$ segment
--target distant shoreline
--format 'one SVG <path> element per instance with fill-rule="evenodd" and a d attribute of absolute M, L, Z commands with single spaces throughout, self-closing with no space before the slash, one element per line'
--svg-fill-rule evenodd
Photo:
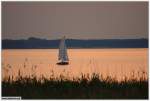
<path fill-rule="evenodd" d="M 138 48 L 134 47 L 133 48 L 131 47 L 129 48 L 66 48 L 69 49 L 150 49 L 148 47 L 146 48 L 140 47 L 136 47 Z M 28 50 L 29 49 L 36 49 L 34 50 L 39 49 L 44 49 L 42 50 L 47 49 L 59 49 L 57 48 L 24 48 L 24 49 Z M 9 49 L 1 49 L 4 50 L 20 50 L 18 49 L 22 50 L 23 48 L 11 48 Z"/>
<path fill-rule="evenodd" d="M 66 39 L 66 42 L 65 40 L 68 49 L 95 49 L 118 48 L 148 48 L 148 39 L 108 39 L 92 40 L 87 40 L 71 39 Z M 26 40 L 12 40 L 6 39 L 8 40 L 2 40 L 2 49 L 58 49 L 59 47 L 60 40 L 56 39 L 58 40 L 37 39 L 39 38 L 30 38 Z"/>

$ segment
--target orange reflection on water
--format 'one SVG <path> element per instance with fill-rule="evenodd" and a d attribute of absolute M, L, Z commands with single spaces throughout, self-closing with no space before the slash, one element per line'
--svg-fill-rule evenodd
<path fill-rule="evenodd" d="M 88 73 L 90 75 L 93 73 L 97 73 L 101 75 L 103 75 L 103 77 L 109 76 L 114 77 L 118 80 L 122 80 L 125 76 L 130 79 L 133 75 L 138 78 L 141 74 L 143 71 L 147 73 L 148 69 L 148 49 L 146 48 L 136 48 L 132 49 L 130 48 L 126 48 L 124 49 L 68 49 L 69 59 L 69 65 L 67 65 L 63 66 L 55 64 L 58 62 L 58 50 L 56 49 L 14 49 L 2 50 L 2 77 L 4 78 L 10 75 L 11 76 L 12 74 L 14 78 L 18 76 L 18 72 L 20 69 L 20 73 L 22 76 L 29 75 L 27 76 L 34 74 L 39 79 L 42 75 L 48 78 L 54 74 L 55 77 L 60 76 L 58 75 L 62 74 L 68 78 L 76 77 L 80 77 L 81 73 L 86 74 Z"/>

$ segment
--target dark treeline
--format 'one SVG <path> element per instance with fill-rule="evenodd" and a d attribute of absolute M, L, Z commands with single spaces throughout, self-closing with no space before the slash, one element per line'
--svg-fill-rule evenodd
<path fill-rule="evenodd" d="M 93 40 L 89 39 L 91 40 L 74 39 L 66 39 L 66 43 L 68 48 L 148 48 L 148 39 L 105 39 Z M 59 46 L 60 39 L 59 41 L 59 39 L 53 40 L 42 39 L 36 38 L 32 38 L 32 37 L 26 40 L 21 39 L 19 40 L 14 40 L 8 39 L 2 40 L 2 49 L 41 49 L 46 48 L 44 49 L 53 48 L 58 48 Z"/>

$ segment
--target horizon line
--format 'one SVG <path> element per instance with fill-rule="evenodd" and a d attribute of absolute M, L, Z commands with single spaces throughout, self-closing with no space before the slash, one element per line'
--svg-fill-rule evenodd
<path fill-rule="evenodd" d="M 68 39 L 75 40 L 126 40 L 139 39 L 147 39 L 148 41 L 148 38 L 144 38 L 140 37 L 142 38 L 102 38 L 104 39 L 98 38 L 86 38 L 88 39 L 82 38 L 83 39 L 77 38 L 66 38 L 67 41 Z M 6 38 L 1 40 L 30 40 L 34 39 L 45 40 L 59 40 L 62 38 L 56 38 L 52 39 L 42 38 L 34 37 L 31 37 L 27 38 L 22 38 L 18 39 Z"/>

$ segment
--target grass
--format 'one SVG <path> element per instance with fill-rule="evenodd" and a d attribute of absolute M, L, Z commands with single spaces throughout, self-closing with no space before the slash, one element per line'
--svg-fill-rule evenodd
<path fill-rule="evenodd" d="M 47 79 L 44 77 L 37 79 L 36 76 L 24 77 L 21 76 L 20 71 L 16 80 L 11 80 L 10 76 L 9 78 L 3 80 L 2 83 L 2 96 L 21 96 L 23 100 L 24 99 L 148 99 L 148 78 L 147 80 L 145 76 L 143 76 L 138 80 L 134 78 L 129 79 L 129 80 L 125 78 L 123 81 L 119 82 L 113 78 L 109 77 L 103 78 L 104 77 L 94 73 L 91 77 L 85 76 L 87 75 L 82 74 L 81 78 L 75 78 L 72 80 L 70 80 L 61 75 L 60 76 L 59 78 L 49 77 L 51 78 Z"/>

